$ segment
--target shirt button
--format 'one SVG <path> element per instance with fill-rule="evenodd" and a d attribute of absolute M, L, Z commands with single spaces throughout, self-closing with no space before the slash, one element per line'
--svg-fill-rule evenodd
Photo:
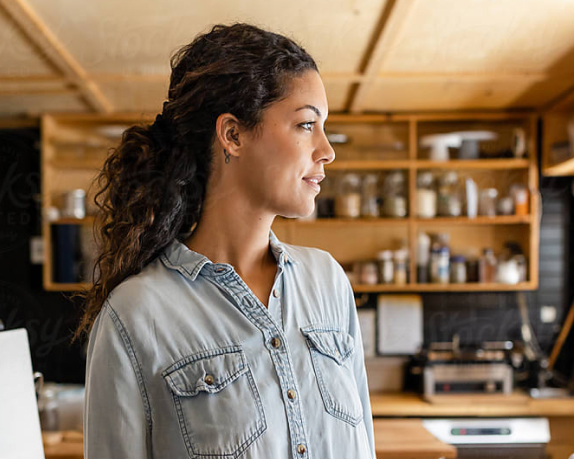
<path fill-rule="evenodd" d="M 288 261 L 288 257 L 286 253 L 283 253 L 283 262 L 286 263 Z"/>
<path fill-rule="evenodd" d="M 289 389 L 287 392 L 288 398 L 292 400 L 296 398 L 296 394 L 295 390 Z"/>
<path fill-rule="evenodd" d="M 301 444 L 300 443 L 297 447 L 297 449 L 298 453 L 302 455 L 306 452 L 306 448 L 305 445 Z"/>
<path fill-rule="evenodd" d="M 281 345 L 281 341 L 280 339 L 275 337 L 271 341 L 272 346 L 276 348 L 279 348 Z"/>
<path fill-rule="evenodd" d="M 206 375 L 205 380 L 205 381 L 208 385 L 212 385 L 214 383 L 214 379 L 212 375 Z"/>
<path fill-rule="evenodd" d="M 276 289 L 274 289 L 272 293 L 273 293 L 273 295 L 275 298 L 279 297 L 279 291 Z"/>

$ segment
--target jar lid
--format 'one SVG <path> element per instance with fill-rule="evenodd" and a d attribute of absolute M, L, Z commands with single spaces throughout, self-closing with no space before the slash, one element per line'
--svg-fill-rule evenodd
<path fill-rule="evenodd" d="M 377 253 L 377 259 L 380 260 L 391 260 L 393 256 L 393 254 L 391 250 L 384 250 Z"/>

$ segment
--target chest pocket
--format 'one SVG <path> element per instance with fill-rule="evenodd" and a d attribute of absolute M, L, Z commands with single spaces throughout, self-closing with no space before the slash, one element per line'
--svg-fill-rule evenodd
<path fill-rule="evenodd" d="M 230 346 L 202 352 L 187 357 L 167 368 L 162 374 L 172 395 L 182 435 L 190 458 L 238 458 L 262 435 L 267 426 L 260 396 L 243 350 L 240 346 Z"/>
<path fill-rule="evenodd" d="M 352 364 L 354 353 L 354 340 L 350 334 L 337 328 L 313 325 L 300 329 L 306 338 L 307 344 L 310 350 L 312 362 L 321 395 L 327 412 L 336 417 L 354 426 L 360 423 L 363 418 L 363 409 L 356 384 L 353 371 Z"/>

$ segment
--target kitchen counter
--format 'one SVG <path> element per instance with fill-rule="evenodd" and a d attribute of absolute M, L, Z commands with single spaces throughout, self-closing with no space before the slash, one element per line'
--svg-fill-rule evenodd
<path fill-rule="evenodd" d="M 426 417 L 481 416 L 487 417 L 534 416 L 557 417 L 574 417 L 574 397 L 549 399 L 533 399 L 525 392 L 518 390 L 507 396 L 487 394 L 481 395 L 436 395 L 431 402 L 424 400 L 419 394 L 406 392 L 388 393 L 370 393 L 372 412 L 374 417 Z"/>
<path fill-rule="evenodd" d="M 437 459 L 441 458 L 450 459 L 456 458 L 456 448 L 440 441 L 425 429 L 420 419 L 374 419 L 376 455 L 378 459 Z M 64 432 L 43 432 L 45 455 L 46 459 L 83 459 L 83 437 L 81 432 L 66 431 Z"/>
<path fill-rule="evenodd" d="M 456 458 L 456 448 L 438 440 L 425 429 L 420 418 L 429 417 L 478 416 L 490 417 L 533 416 L 549 417 L 552 439 L 547 450 L 561 457 L 569 451 L 573 453 L 572 439 L 574 435 L 574 398 L 550 399 L 534 399 L 522 391 L 516 391 L 509 396 L 493 395 L 445 395 L 437 396 L 430 402 L 423 400 L 419 394 L 411 393 L 370 393 L 375 430 L 375 440 L 378 459 L 385 458 L 401 459 L 405 458 L 420 459 Z M 46 459 L 82 459 L 83 455 L 82 432 L 43 432 Z"/>

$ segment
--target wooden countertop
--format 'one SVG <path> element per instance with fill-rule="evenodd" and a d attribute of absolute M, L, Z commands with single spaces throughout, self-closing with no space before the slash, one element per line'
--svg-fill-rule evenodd
<path fill-rule="evenodd" d="M 429 417 L 452 416 L 481 416 L 488 417 L 529 416 L 566 417 L 574 416 L 574 397 L 549 399 L 534 399 L 524 392 L 519 390 L 509 395 L 437 395 L 430 401 L 424 400 L 420 394 L 412 393 L 370 393 L 372 412 L 374 417 Z"/>
<path fill-rule="evenodd" d="M 452 459 L 457 458 L 457 448 L 439 440 L 426 430 L 420 419 L 374 419 L 375 445 L 377 459 L 437 459 L 441 458 Z"/>

